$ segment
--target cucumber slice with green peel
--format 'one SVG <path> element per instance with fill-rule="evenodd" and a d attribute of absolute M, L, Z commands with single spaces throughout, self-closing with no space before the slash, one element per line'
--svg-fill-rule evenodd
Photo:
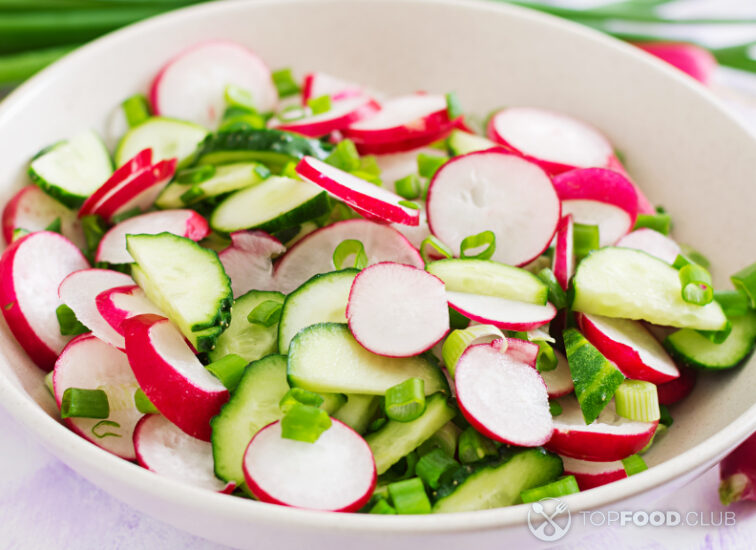
<path fill-rule="evenodd" d="M 523 449 L 512 447 L 502 447 L 499 457 L 461 466 L 450 479 L 439 487 L 433 494 L 434 500 L 433 513 L 448 513 L 480 510 L 496 508 L 512 505 L 521 502 L 520 493 L 525 490 L 543 485 L 552 481 L 562 474 L 563 468 L 561 458 L 540 448 Z"/>
<path fill-rule="evenodd" d="M 210 218 L 210 225 L 217 231 L 228 233 L 244 229 L 258 229 L 271 233 L 299 225 L 329 212 L 331 205 L 328 194 L 319 187 L 309 182 L 276 176 L 267 179 L 257 185 L 235 192 L 222 201 L 216 208 Z"/>
<path fill-rule="evenodd" d="M 68 140 L 57 143 L 43 150 L 34 157 L 29 166 L 28 173 L 33 182 L 48 194 L 68 207 L 76 208 L 109 178 L 113 171 L 113 163 L 104 144 L 94 131 L 86 131 Z"/>
<path fill-rule="evenodd" d="M 688 329 L 681 329 L 667 336 L 664 342 L 666 349 L 676 358 L 693 367 L 716 370 L 731 368 L 737 366 L 750 356 L 756 346 L 756 312 L 752 311 L 745 315 L 731 318 L 732 330 L 724 342 L 717 344 L 713 343 L 710 339 L 696 331 Z"/>
<path fill-rule="evenodd" d="M 347 395 L 340 393 L 320 393 L 324 400 L 320 407 L 330 415 L 332 415 L 343 406 L 347 403 Z"/>
<path fill-rule="evenodd" d="M 218 338 L 214 349 L 208 353 L 208 357 L 211 361 L 215 361 L 229 354 L 237 354 L 248 362 L 256 361 L 268 355 L 276 353 L 278 346 L 278 325 L 274 324 L 268 327 L 257 323 L 250 323 L 247 317 L 257 306 L 266 301 L 284 302 L 284 295 L 278 292 L 252 290 L 236 299 L 233 304 L 230 325 Z"/>
<path fill-rule="evenodd" d="M 634 320 L 644 320 L 657 325 L 717 331 L 725 327 L 727 319 L 718 303 L 714 301 L 704 306 L 687 303 L 681 298 L 681 285 L 678 271 L 665 262 L 642 251 L 625 248 L 607 247 L 590 253 L 578 266 L 573 281 L 574 291 L 573 310 L 587 313 Z"/>
<path fill-rule="evenodd" d="M 266 178 L 261 176 L 264 172 L 257 170 L 263 166 L 258 163 L 246 162 L 242 163 L 236 163 L 214 167 L 214 174 L 206 180 L 196 184 L 172 182 L 161 192 L 155 203 L 158 208 L 167 209 L 182 208 L 212 198 L 258 184 Z"/>
<path fill-rule="evenodd" d="M 441 391 L 448 394 L 449 390 L 445 376 L 440 369 L 425 357 L 393 358 L 376 355 L 363 348 L 354 338 L 346 325 L 337 323 L 320 323 L 301 330 L 291 341 L 288 358 L 288 377 L 291 385 L 317 392 L 354 393 L 376 395 L 383 395 L 387 389 L 413 377 L 423 379 L 426 396 Z"/>
<path fill-rule="evenodd" d="M 120 166 L 144 149 L 151 148 L 153 153 L 153 162 L 156 163 L 162 160 L 177 158 L 179 167 L 183 167 L 191 161 L 198 146 L 208 133 L 206 129 L 196 124 L 185 121 L 164 117 L 151 117 L 128 131 L 121 140 L 115 152 L 116 165 Z"/>
<path fill-rule="evenodd" d="M 390 419 L 381 429 L 366 436 L 365 439 L 370 446 L 374 456 L 378 475 L 385 473 L 389 468 L 415 449 L 432 436 L 457 414 L 456 410 L 448 404 L 446 395 L 439 393 L 433 395 L 426 399 L 426 408 L 422 415 L 416 419 L 409 422 L 400 422 Z"/>
<path fill-rule="evenodd" d="M 548 294 L 548 287 L 537 277 L 527 270 L 488 260 L 466 259 L 446 259 L 428 263 L 426 270 L 444 281 L 447 291 L 464 292 L 491 296 L 542 305 L 547 304 Z"/>
<path fill-rule="evenodd" d="M 455 129 L 450 134 L 447 141 L 448 148 L 453 156 L 457 156 L 467 154 L 473 152 L 485 150 L 494 147 L 500 147 L 500 145 L 484 137 L 478 135 Z"/>
<path fill-rule="evenodd" d="M 287 296 L 283 306 L 278 327 L 278 345 L 280 354 L 287 354 L 291 341 L 299 331 L 314 324 L 327 322 L 342 323 L 347 323 L 345 312 L 353 280 L 360 270 L 350 268 L 339 271 L 315 275 Z"/>
<path fill-rule="evenodd" d="M 336 419 L 350 426 L 352 429 L 361 434 L 365 432 L 370 422 L 378 411 L 380 404 L 380 397 L 373 395 L 352 394 L 346 396 L 346 402 L 331 415 Z"/>
<path fill-rule="evenodd" d="M 148 298 L 167 314 L 197 351 L 211 351 L 217 339 L 230 322 L 233 297 L 230 282 L 216 253 L 202 247 L 190 239 L 167 233 L 155 235 L 130 235 L 126 237 L 127 249 L 136 262 L 138 269 L 132 269 L 132 276 L 137 284 L 143 289 Z"/>

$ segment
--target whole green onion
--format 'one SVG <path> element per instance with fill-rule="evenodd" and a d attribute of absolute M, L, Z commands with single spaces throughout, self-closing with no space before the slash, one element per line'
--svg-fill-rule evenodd
<path fill-rule="evenodd" d="M 238 387 L 248 362 L 237 354 L 229 354 L 211 363 L 206 366 L 207 370 L 220 380 L 223 385 L 230 391 L 234 391 Z"/>
<path fill-rule="evenodd" d="M 401 422 L 409 422 L 419 417 L 423 414 L 426 405 L 423 379 L 419 378 L 410 378 L 401 383 L 389 388 L 386 392 L 385 397 L 385 411 L 388 418 Z"/>
<path fill-rule="evenodd" d="M 105 419 L 109 416 L 110 412 L 109 404 L 107 395 L 103 390 L 95 389 L 67 388 L 63 394 L 61 405 L 61 418 L 86 418 Z"/>
<path fill-rule="evenodd" d="M 339 244 L 335 249 L 332 257 L 335 268 L 339 270 L 349 267 L 353 267 L 357 269 L 364 269 L 368 264 L 368 258 L 363 243 L 355 239 L 346 239 Z M 352 256 L 355 258 L 350 265 L 346 260 Z"/>
<path fill-rule="evenodd" d="M 332 422 L 331 419 L 325 411 L 311 405 L 307 405 L 297 402 L 292 405 L 281 421 L 282 438 L 285 438 L 310 443 L 315 443 L 321 434 L 331 427 Z"/>

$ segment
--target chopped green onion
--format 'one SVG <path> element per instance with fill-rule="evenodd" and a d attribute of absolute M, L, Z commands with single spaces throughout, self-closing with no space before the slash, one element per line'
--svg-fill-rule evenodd
<path fill-rule="evenodd" d="M 254 111 L 256 110 L 252 93 L 248 90 L 233 84 L 228 84 L 225 88 L 224 93 L 224 97 L 226 104 L 232 107 L 237 107 L 249 111 Z"/>
<path fill-rule="evenodd" d="M 463 464 L 475 462 L 489 456 L 494 456 L 498 453 L 494 442 L 482 435 L 471 426 L 468 426 L 460 435 L 458 443 L 458 458 Z"/>
<path fill-rule="evenodd" d="M 61 405 L 61 417 L 65 419 L 74 417 L 79 418 L 87 418 L 104 419 L 109 416 L 110 410 L 107 394 L 103 390 L 95 389 L 67 388 L 63 394 Z"/>
<path fill-rule="evenodd" d="M 85 239 L 86 248 L 85 255 L 92 263 L 96 251 L 101 240 L 108 228 L 104 220 L 99 216 L 95 214 L 83 216 L 80 220 Z"/>
<path fill-rule="evenodd" d="M 551 268 L 546 267 L 538 272 L 537 277 L 548 287 L 548 300 L 558 309 L 563 309 L 567 307 L 568 303 L 566 294 L 557 280 Z"/>
<path fill-rule="evenodd" d="M 411 200 L 420 197 L 422 190 L 422 185 L 419 176 L 416 174 L 410 174 L 400 179 L 395 181 L 395 190 L 397 194 L 406 199 Z"/>
<path fill-rule="evenodd" d="M 450 121 L 459 118 L 463 113 L 459 100 L 455 92 L 450 92 L 445 95 L 447 115 Z"/>
<path fill-rule="evenodd" d="M 731 276 L 731 280 L 736 289 L 741 291 L 750 299 L 750 308 L 756 308 L 756 263 L 753 263 L 737 272 Z"/>
<path fill-rule="evenodd" d="M 197 184 L 202 183 L 212 178 L 216 173 L 216 167 L 213 165 L 204 165 L 194 168 L 182 170 L 176 175 L 175 182 L 183 184 Z"/>
<path fill-rule="evenodd" d="M 425 263 L 429 263 L 433 259 L 430 259 L 428 250 L 426 249 L 429 247 L 440 256 L 447 258 L 453 257 L 453 251 L 449 248 L 435 236 L 430 235 L 422 241 L 420 248 L 420 253 L 422 258 Z"/>
<path fill-rule="evenodd" d="M 45 386 L 49 392 L 55 398 L 53 381 L 54 371 L 51 371 L 46 374 L 44 378 L 44 382 Z"/>
<path fill-rule="evenodd" d="M 140 124 L 151 117 L 151 110 L 147 98 L 142 94 L 135 94 L 122 102 L 121 107 L 129 127 L 132 128 Z"/>
<path fill-rule="evenodd" d="M 158 414 L 159 410 L 155 406 L 149 399 L 141 388 L 138 388 L 134 394 L 134 403 L 138 411 L 144 414 Z"/>
<path fill-rule="evenodd" d="M 111 218 L 111 223 L 115 225 L 130 218 L 134 217 L 142 213 L 141 207 L 135 206 L 135 207 L 114 215 Z"/>
<path fill-rule="evenodd" d="M 117 428 L 121 427 L 119 423 L 113 421 L 107 420 L 102 420 L 96 424 L 91 428 L 91 432 L 96 438 L 100 439 L 105 438 L 110 436 L 115 437 L 122 437 L 122 435 L 117 433 L 106 431 L 102 432 L 98 431 L 101 427 L 105 426 L 109 426 Z"/>
<path fill-rule="evenodd" d="M 398 481 L 415 477 L 415 472 L 419 457 L 417 451 L 415 450 L 409 453 L 390 468 L 385 474 L 381 477 L 387 481 Z"/>
<path fill-rule="evenodd" d="M 722 344 L 728 338 L 732 331 L 732 323 L 728 320 L 726 324 L 724 329 L 718 330 L 698 330 L 697 332 L 708 339 L 715 344 Z"/>
<path fill-rule="evenodd" d="M 674 421 L 672 417 L 668 407 L 660 404 L 660 418 L 659 423 L 668 427 L 672 425 Z"/>
<path fill-rule="evenodd" d="M 263 180 L 268 178 L 271 174 L 271 172 L 269 168 L 262 164 L 259 164 L 254 167 L 253 171 Z"/>
<path fill-rule="evenodd" d="M 422 456 L 428 453 L 434 449 L 439 449 L 445 452 L 448 456 L 453 457 L 455 456 L 459 437 L 461 430 L 453 421 L 448 422 L 438 430 L 429 438 L 418 447 L 417 451 Z"/>
<path fill-rule="evenodd" d="M 708 271 L 703 267 L 690 261 L 690 260 L 679 254 L 674 263 L 674 267 L 679 268 L 679 276 L 682 288 L 681 293 L 682 297 L 685 302 L 702 306 L 710 303 L 713 299 L 712 279 Z"/>
<path fill-rule="evenodd" d="M 653 444 L 661 438 L 665 434 L 668 429 L 668 427 L 660 422 L 657 426 L 655 431 L 648 443 L 637 453 L 640 454 L 644 454 L 651 448 Z"/>
<path fill-rule="evenodd" d="M 319 408 L 324 402 L 324 397 L 320 394 L 299 388 L 291 388 L 282 398 L 279 403 L 279 406 L 282 412 L 286 413 L 297 403 L 308 405 Z"/>
<path fill-rule="evenodd" d="M 202 198 L 205 194 L 203 189 L 197 185 L 193 185 L 192 187 L 180 195 L 180 199 L 183 204 L 188 205 L 193 203 Z"/>
<path fill-rule="evenodd" d="M 426 407 L 424 387 L 424 381 L 420 378 L 409 378 L 403 382 L 391 387 L 386 391 L 385 398 L 385 411 L 388 418 L 400 422 L 409 422 L 416 419 L 422 415 Z"/>
<path fill-rule="evenodd" d="M 541 372 L 551 371 L 557 368 L 558 361 L 555 352 L 550 344 L 542 340 L 533 340 L 534 343 L 538 344 L 539 348 L 539 353 L 538 353 L 536 366 L 538 371 Z"/>
<path fill-rule="evenodd" d="M 292 161 L 284 165 L 281 171 L 281 175 L 288 178 L 293 179 L 300 179 L 300 177 L 296 170 L 297 163 Z"/>
<path fill-rule="evenodd" d="M 576 479 L 573 475 L 569 475 L 545 485 L 525 490 L 520 493 L 520 499 L 525 503 L 537 502 L 545 498 L 556 498 L 580 492 Z"/>
<path fill-rule="evenodd" d="M 248 315 L 247 319 L 249 323 L 262 325 L 266 327 L 270 327 L 279 322 L 282 308 L 282 303 L 275 300 L 266 300 L 257 305 Z"/>
<path fill-rule="evenodd" d="M 464 329 L 468 327 L 470 323 L 470 319 L 466 317 L 452 308 L 448 308 L 450 321 L 450 328 L 454 330 L 455 329 Z"/>
<path fill-rule="evenodd" d="M 491 342 L 498 339 L 502 339 L 502 352 L 506 350 L 506 338 L 500 329 L 493 325 L 475 325 L 465 329 L 458 329 L 451 332 L 445 340 L 442 349 L 442 357 L 449 374 L 453 377 L 457 362 L 467 348 L 473 345 L 478 344 Z"/>
<path fill-rule="evenodd" d="M 431 451 L 420 458 L 415 468 L 417 475 L 426 485 L 432 489 L 437 489 L 442 479 L 450 473 L 454 471 L 459 467 L 459 463 L 440 448 L 436 448 Z"/>
<path fill-rule="evenodd" d="M 722 308 L 727 317 L 732 317 L 741 316 L 747 314 L 749 309 L 749 298 L 745 293 L 739 290 L 715 290 L 713 294 L 714 300 L 716 300 Z"/>
<path fill-rule="evenodd" d="M 56 314 L 60 329 L 61 335 L 68 336 L 74 336 L 90 332 L 90 330 L 77 319 L 73 310 L 65 304 L 61 304 L 56 310 Z"/>
<path fill-rule="evenodd" d="M 324 95 L 316 98 L 312 98 L 307 101 L 307 105 L 310 109 L 313 115 L 317 115 L 325 113 L 331 110 L 332 107 L 330 95 Z"/>
<path fill-rule="evenodd" d="M 395 508 L 389 504 L 387 500 L 383 497 L 379 497 L 369 512 L 371 514 L 381 514 L 385 515 L 394 514 L 398 514 Z"/>
<path fill-rule="evenodd" d="M 354 142 L 348 139 L 344 139 L 339 142 L 325 160 L 325 162 L 335 167 L 347 172 L 354 172 L 360 168 L 360 158 Z"/>
<path fill-rule="evenodd" d="M 698 251 L 686 245 L 680 245 L 683 252 L 683 255 L 690 259 L 693 262 L 703 267 L 708 269 L 710 266 L 710 262 L 707 257 L 706 257 Z"/>
<path fill-rule="evenodd" d="M 277 89 L 279 98 L 285 98 L 299 93 L 301 89 L 299 85 L 293 77 L 291 68 L 284 68 L 274 71 L 272 74 L 272 80 Z"/>
<path fill-rule="evenodd" d="M 576 223 L 573 226 L 573 239 L 574 251 L 576 258 L 581 259 L 586 256 L 592 251 L 599 248 L 599 227 L 596 225 L 588 225 Z"/>
<path fill-rule="evenodd" d="M 398 204 L 406 208 L 414 209 L 415 210 L 419 210 L 420 206 L 416 203 L 411 201 L 405 200 L 400 200 L 402 201 L 398 201 Z"/>
<path fill-rule="evenodd" d="M 388 491 L 394 507 L 398 514 L 425 514 L 431 512 L 431 505 L 425 490 L 422 480 L 418 477 L 389 484 Z"/>
<path fill-rule="evenodd" d="M 448 161 L 448 158 L 436 155 L 429 155 L 424 153 L 420 153 L 417 158 L 418 174 L 422 177 L 431 179 L 439 168 Z"/>
<path fill-rule="evenodd" d="M 550 415 L 551 413 L 552 417 L 558 416 L 563 413 L 563 408 L 559 402 L 550 400 L 549 403 Z"/>
<path fill-rule="evenodd" d="M 363 243 L 355 239 L 348 239 L 341 242 L 334 251 L 333 256 L 333 263 L 336 269 L 339 270 L 349 267 L 353 267 L 357 269 L 364 269 L 368 264 L 368 258 Z M 346 260 L 353 256 L 354 259 L 350 265 Z"/>
<path fill-rule="evenodd" d="M 282 438 L 285 438 L 310 443 L 314 443 L 320 436 L 325 431 L 331 427 L 332 421 L 328 414 L 323 410 L 311 405 L 307 405 L 297 402 L 292 405 L 281 421 Z"/>
<path fill-rule="evenodd" d="M 276 114 L 276 118 L 277 118 L 282 122 L 293 122 L 305 118 L 308 114 L 305 108 L 299 105 L 291 105 L 281 110 L 281 111 Z"/>
<path fill-rule="evenodd" d="M 45 231 L 53 232 L 61 234 L 62 226 L 61 218 L 59 217 L 58 217 L 50 223 L 44 230 Z"/>
<path fill-rule="evenodd" d="M 372 421 L 368 426 L 367 430 L 369 433 L 377 431 L 381 429 L 388 421 L 387 417 L 381 417 Z"/>
<path fill-rule="evenodd" d="M 208 371 L 221 381 L 221 382 L 228 390 L 233 392 L 238 386 L 246 367 L 248 363 L 245 359 L 235 354 L 229 354 L 207 365 L 206 367 Z"/>
<path fill-rule="evenodd" d="M 367 155 L 360 158 L 360 164 L 359 169 L 353 172 L 354 175 L 380 186 L 382 183 L 380 178 L 381 172 L 380 168 L 374 155 Z"/>
<path fill-rule="evenodd" d="M 622 460 L 625 470 L 628 476 L 634 475 L 648 469 L 648 468 L 644 460 L 637 454 L 628 457 Z"/>
<path fill-rule="evenodd" d="M 14 229 L 11 242 L 14 242 L 25 236 L 30 234 L 31 232 L 30 231 L 20 227 L 18 227 Z"/>
<path fill-rule="evenodd" d="M 660 411 L 656 385 L 649 382 L 637 380 L 625 380 L 617 389 L 614 395 L 617 414 L 628 419 L 643 422 L 652 422 L 660 419 Z"/>
<path fill-rule="evenodd" d="M 230 132 L 246 130 L 257 130 L 266 128 L 266 119 L 260 114 L 251 112 L 243 114 L 237 114 L 232 116 L 228 115 L 229 109 L 227 109 L 218 128 L 218 132 Z"/>
<path fill-rule="evenodd" d="M 495 252 L 496 248 L 496 235 L 491 231 L 484 231 L 478 234 L 468 236 L 463 239 L 460 245 L 460 257 L 487 260 L 491 258 Z M 486 248 L 476 253 L 470 253 L 470 251 L 484 247 Z"/>
<path fill-rule="evenodd" d="M 642 228 L 649 228 L 665 235 L 669 234 L 671 227 L 671 216 L 666 213 L 659 213 L 654 215 L 646 214 L 638 214 L 636 220 L 633 230 L 636 230 Z"/>

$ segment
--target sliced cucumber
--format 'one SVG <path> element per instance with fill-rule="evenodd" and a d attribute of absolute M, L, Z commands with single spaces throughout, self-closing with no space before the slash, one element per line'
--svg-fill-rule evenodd
<path fill-rule="evenodd" d="M 383 395 L 387 389 L 415 376 L 424 380 L 426 395 L 441 391 L 448 393 L 448 384 L 441 370 L 425 357 L 393 358 L 371 354 L 354 339 L 346 325 L 335 323 L 320 323 L 301 330 L 292 340 L 289 348 L 288 371 L 290 384 L 317 392 L 333 392 L 337 393 Z"/>
<path fill-rule="evenodd" d="M 190 162 L 198 146 L 208 133 L 206 129 L 194 123 L 165 117 L 152 117 L 129 130 L 120 141 L 115 154 L 116 165 L 121 166 L 145 148 L 151 148 L 153 163 L 172 158 L 177 158 L 179 167 L 183 166 Z"/>
<path fill-rule="evenodd" d="M 333 417 L 343 422 L 359 433 L 364 433 L 373 417 L 374 417 L 380 406 L 380 397 L 373 395 L 350 394 L 346 398 L 346 402 L 333 413 Z"/>
<path fill-rule="evenodd" d="M 330 415 L 334 414 L 338 410 L 346 404 L 347 400 L 347 396 L 341 393 L 320 393 L 324 400 L 320 407 Z"/>
<path fill-rule="evenodd" d="M 324 322 L 347 323 L 345 312 L 352 282 L 360 270 L 354 269 L 343 270 L 316 275 L 304 283 L 286 297 L 283 307 L 279 324 L 278 344 L 280 354 L 287 354 L 291 340 L 302 329 L 315 324 Z"/>
<path fill-rule="evenodd" d="M 212 213 L 210 223 L 214 230 L 228 233 L 243 229 L 259 229 L 270 233 L 293 227 L 318 217 L 330 211 L 330 200 L 327 193 L 316 185 L 308 182 L 277 176 L 268 178 L 259 184 L 233 193 L 221 202 Z"/>
<path fill-rule="evenodd" d="M 433 494 L 435 501 L 433 513 L 447 513 L 491 509 L 507 506 L 520 502 L 520 493 L 524 490 L 543 485 L 556 479 L 563 471 L 562 461 L 559 457 L 540 448 L 520 449 L 513 447 L 502 447 L 499 457 L 489 460 L 462 466 L 454 475 Z"/>
<path fill-rule="evenodd" d="M 142 288 L 149 299 L 165 312 L 198 351 L 211 351 L 218 337 L 229 324 L 233 299 L 230 282 L 216 253 L 200 246 L 192 240 L 167 233 L 154 235 L 130 235 L 126 237 L 127 249 L 138 265 L 132 271 L 132 276 L 137 284 Z"/>
<path fill-rule="evenodd" d="M 456 415 L 456 410 L 448 404 L 446 395 L 439 393 L 433 395 L 426 399 L 426 408 L 421 416 L 411 422 L 399 422 L 391 419 L 379 430 L 366 436 L 365 440 L 370 445 L 376 464 L 377 474 L 382 474 L 405 456 L 411 452 L 432 436 Z"/>
<path fill-rule="evenodd" d="M 449 150 L 453 156 L 457 156 L 467 154 L 473 152 L 485 150 L 495 147 L 500 147 L 498 144 L 481 136 L 460 130 L 455 129 L 450 134 L 447 142 Z"/>
<path fill-rule="evenodd" d="M 158 208 L 165 209 L 180 208 L 235 191 L 258 184 L 264 179 L 259 163 L 245 162 L 247 163 L 236 163 L 214 167 L 214 174 L 206 180 L 198 183 L 181 183 L 174 181 L 165 188 L 158 197 L 155 204 Z"/>
<path fill-rule="evenodd" d="M 753 352 L 756 345 L 756 312 L 752 311 L 745 315 L 731 318 L 732 330 L 723 343 L 716 344 L 696 331 L 688 329 L 681 329 L 669 335 L 664 342 L 666 348 L 677 358 L 689 365 L 700 368 L 711 369 L 725 369 L 734 367 L 742 363 Z"/>
<path fill-rule="evenodd" d="M 30 178 L 45 192 L 69 207 L 76 208 L 109 178 L 113 170 L 113 165 L 109 154 L 100 138 L 92 131 L 86 131 L 68 140 L 57 143 L 43 150 L 32 159 L 28 171 Z"/>
<path fill-rule="evenodd" d="M 538 277 L 523 269 L 488 260 L 466 259 L 446 259 L 429 263 L 426 267 L 427 271 L 441 279 L 446 284 L 446 290 L 486 295 L 542 305 L 546 304 L 548 297 L 548 287 Z"/>
<path fill-rule="evenodd" d="M 727 320 L 719 304 L 715 301 L 703 306 L 686 303 L 681 296 L 681 286 L 678 271 L 663 261 L 639 250 L 624 248 L 607 247 L 591 253 L 579 264 L 574 277 L 574 297 L 572 308 L 576 311 L 613 317 L 637 320 L 641 319 L 657 325 L 717 331 L 725 327 Z"/>

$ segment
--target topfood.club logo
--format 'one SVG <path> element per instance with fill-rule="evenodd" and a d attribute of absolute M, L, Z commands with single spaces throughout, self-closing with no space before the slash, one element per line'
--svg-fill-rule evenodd
<path fill-rule="evenodd" d="M 531 503 L 528 512 L 528 526 L 531 532 L 535 537 L 544 542 L 551 542 L 559 540 L 565 536 L 571 527 L 572 519 L 567 504 L 560 500 L 555 498 L 546 498 L 539 501 Z"/>

